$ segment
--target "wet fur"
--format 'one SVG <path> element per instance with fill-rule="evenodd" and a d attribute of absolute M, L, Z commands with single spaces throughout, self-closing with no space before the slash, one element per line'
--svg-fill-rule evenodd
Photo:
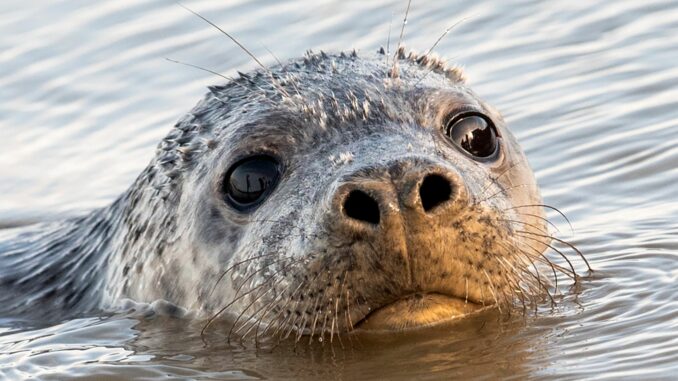
<path fill-rule="evenodd" d="M 335 54 L 309 52 L 306 56 L 269 69 L 264 68 L 211 88 L 208 94 L 178 122 L 157 147 L 156 156 L 128 190 L 110 206 L 75 219 L 5 233 L 0 242 L 0 315 L 65 317 L 108 308 L 124 297 L 150 302 L 161 298 L 197 311 L 212 319 L 229 314 L 235 321 L 233 332 L 242 335 L 331 335 L 351 329 L 372 310 L 412 292 L 438 292 L 506 308 L 535 305 L 549 292 L 546 280 L 532 263 L 545 262 L 556 272 L 574 277 L 574 271 L 552 265 L 542 254 L 550 241 L 536 184 L 525 157 L 498 114 L 465 86 L 461 70 L 429 55 L 408 54 L 401 47 L 389 65 L 382 50 L 375 56 L 359 57 L 355 51 Z M 331 198 L 345 183 L 359 181 L 399 184 L 411 169 L 437 165 L 456 173 L 460 182 L 458 200 L 444 211 L 446 224 L 433 226 L 425 220 L 394 227 L 401 235 L 377 236 L 338 224 Z M 229 166 L 242 157 L 263 152 L 279 157 L 286 169 L 283 179 L 269 199 L 252 215 L 237 214 L 224 203 L 220 184 Z M 495 120 L 502 139 L 502 157 L 492 166 L 468 158 L 447 141 L 442 130 L 447 116 L 466 107 L 484 112 Z"/>

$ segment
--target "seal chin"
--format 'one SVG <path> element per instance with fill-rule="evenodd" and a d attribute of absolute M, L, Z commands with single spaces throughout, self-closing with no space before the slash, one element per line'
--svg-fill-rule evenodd
<path fill-rule="evenodd" d="M 483 309 L 483 305 L 452 296 L 433 293 L 415 293 L 404 297 L 394 302 L 384 306 L 372 312 L 356 325 L 362 329 L 384 331 L 399 331 L 435 325 L 459 318 Z"/>

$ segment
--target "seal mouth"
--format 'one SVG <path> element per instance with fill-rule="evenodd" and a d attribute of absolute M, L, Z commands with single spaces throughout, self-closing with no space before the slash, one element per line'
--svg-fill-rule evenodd
<path fill-rule="evenodd" d="M 436 325 L 460 318 L 483 309 L 483 305 L 453 296 L 435 293 L 415 293 L 406 296 L 373 311 L 356 324 L 356 328 L 381 331 L 399 331 Z"/>

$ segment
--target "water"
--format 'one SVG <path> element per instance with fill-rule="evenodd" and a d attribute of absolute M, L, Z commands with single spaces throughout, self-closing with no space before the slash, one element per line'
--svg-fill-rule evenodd
<path fill-rule="evenodd" d="M 217 330 L 204 343 L 200 338 L 201 322 L 166 317 L 112 316 L 74 320 L 51 326 L 28 326 L 0 319 L 0 378 L 17 379 L 37 374 L 40 379 L 86 378 L 96 374 L 105 379 L 353 379 L 357 378 L 424 379 L 474 378 L 483 379 L 672 379 L 678 370 L 678 50 L 678 1 L 527 1 L 448 2 L 414 1 L 405 36 L 406 45 L 421 51 L 429 48 L 446 27 L 466 17 L 435 50 L 465 66 L 473 88 L 504 114 L 530 159 L 547 203 L 558 206 L 574 223 L 574 235 L 564 223 L 559 224 L 562 234 L 584 251 L 596 271 L 554 311 L 546 309 L 535 316 L 502 318 L 491 312 L 448 326 L 404 334 L 361 337 L 358 342 L 284 344 L 270 352 L 229 344 Z M 0 4 L 0 226 L 7 227 L 79 214 L 108 203 L 127 187 L 152 156 L 156 143 L 218 78 L 165 60 L 166 56 L 230 74 L 255 67 L 248 57 L 203 22 L 170 1 L 23 1 L 7 0 Z M 276 61 L 266 53 L 265 45 L 282 58 L 297 56 L 307 49 L 371 51 L 386 43 L 391 15 L 396 36 L 405 1 L 300 1 L 274 3 L 187 1 L 189 5 L 240 38 L 268 64 Z"/>

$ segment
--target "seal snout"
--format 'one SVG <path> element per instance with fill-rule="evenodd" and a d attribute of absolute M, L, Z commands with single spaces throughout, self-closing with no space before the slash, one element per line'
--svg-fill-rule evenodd
<path fill-rule="evenodd" d="M 357 169 L 341 179 L 332 196 L 332 207 L 325 215 L 332 242 L 329 246 L 338 248 L 335 254 L 324 256 L 320 263 L 331 261 L 346 261 L 348 281 L 341 281 L 355 296 L 360 308 L 351 312 L 355 323 L 369 317 L 369 323 L 362 328 L 387 329 L 404 329 L 433 324 L 468 314 L 479 308 L 477 293 L 478 283 L 485 281 L 473 272 L 474 263 L 484 261 L 469 245 L 464 230 L 471 228 L 467 216 L 473 213 L 464 179 L 455 167 L 430 158 L 408 157 L 390 161 L 382 165 L 371 165 Z M 332 265 L 333 271 L 337 271 L 337 265 Z"/>
<path fill-rule="evenodd" d="M 369 224 L 378 225 L 380 221 L 380 211 L 378 202 L 372 197 L 366 193 L 360 190 L 352 190 L 347 196 L 344 201 L 343 209 L 346 217 L 351 218 L 355 220 L 364 222 Z"/>
<path fill-rule="evenodd" d="M 384 215 L 393 213 L 400 214 L 403 205 L 410 209 L 415 209 L 417 213 L 424 215 L 432 214 L 439 208 L 453 202 L 456 197 L 456 189 L 460 187 L 457 181 L 457 176 L 441 167 L 433 166 L 429 168 L 416 168 L 404 173 L 398 178 L 392 178 L 375 176 L 375 178 L 354 177 L 351 181 L 346 182 L 337 195 L 341 199 L 336 205 L 341 209 L 340 218 L 376 227 L 382 223 Z"/>
<path fill-rule="evenodd" d="M 445 203 L 451 199 L 453 194 L 453 188 L 449 179 L 437 174 L 430 174 L 424 178 L 419 188 L 419 197 L 423 208 L 426 213 L 432 210 L 436 207 Z"/>

